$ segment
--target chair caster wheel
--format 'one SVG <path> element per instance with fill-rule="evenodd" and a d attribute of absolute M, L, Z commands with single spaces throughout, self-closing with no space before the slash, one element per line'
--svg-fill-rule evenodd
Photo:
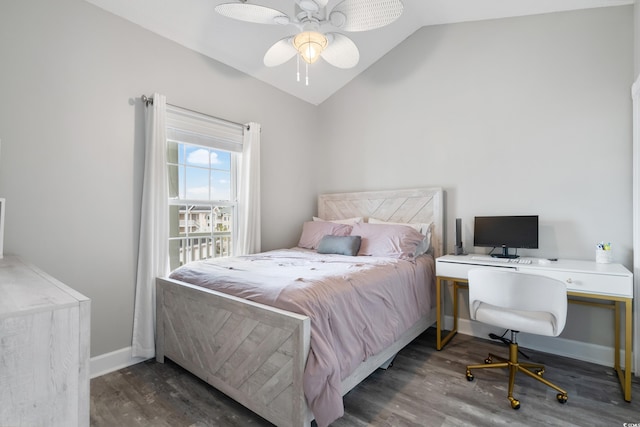
<path fill-rule="evenodd" d="M 544 369 L 540 369 L 536 371 L 536 374 L 540 377 L 542 377 L 545 371 Z"/>
<path fill-rule="evenodd" d="M 564 404 L 567 402 L 568 398 L 568 397 L 566 394 L 558 393 L 557 396 L 556 396 L 559 403 Z"/>
<path fill-rule="evenodd" d="M 489 364 L 492 363 L 492 359 L 491 357 L 487 357 L 484 361 L 485 364 Z"/>
<path fill-rule="evenodd" d="M 469 381 L 473 381 L 474 379 L 474 377 L 469 370 L 467 370 L 466 375 L 467 380 Z"/>
<path fill-rule="evenodd" d="M 516 410 L 520 409 L 520 404 L 519 400 L 518 400 L 514 398 L 509 398 L 511 405 L 512 409 Z"/>

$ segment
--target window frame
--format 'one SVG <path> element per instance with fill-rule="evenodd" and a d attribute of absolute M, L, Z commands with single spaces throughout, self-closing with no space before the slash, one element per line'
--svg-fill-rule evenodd
<path fill-rule="evenodd" d="M 169 196 L 168 205 L 170 210 L 169 255 L 173 269 L 185 262 L 192 261 L 193 252 L 191 239 L 210 239 L 204 246 L 211 245 L 212 249 L 205 249 L 205 255 L 210 253 L 214 257 L 235 255 L 236 250 L 235 246 L 239 230 L 239 202 L 238 197 L 243 134 L 244 130 L 243 126 L 173 106 L 167 106 L 167 160 Z M 211 216 L 215 207 L 227 208 L 231 210 L 231 229 L 225 245 L 231 249 L 220 255 L 216 249 L 217 242 L 212 218 L 208 234 L 189 237 L 188 212 L 195 207 L 208 207 Z M 186 180 L 184 182 L 184 198 L 180 198 L 181 193 L 180 182 L 180 168 L 184 167 L 185 180 L 188 167 L 200 167 L 191 165 L 187 162 L 186 153 L 188 147 L 199 147 L 209 150 L 209 165 L 201 168 L 208 171 L 208 199 L 187 199 Z M 211 181 L 214 168 L 210 160 L 212 151 L 230 153 L 230 174 L 229 200 L 213 199 Z M 179 254 L 175 256 L 172 242 L 185 241 L 183 249 L 190 252 L 183 257 Z M 180 231 L 181 206 L 184 208 L 184 236 Z M 173 146 L 184 149 L 183 156 L 183 163 L 180 163 L 180 155 L 178 151 L 172 154 Z M 173 207 L 178 207 L 177 215 L 171 212 Z M 172 178 L 176 186 L 172 187 Z M 222 240 L 219 247 L 224 245 Z M 200 249 L 199 260 L 202 253 Z"/>

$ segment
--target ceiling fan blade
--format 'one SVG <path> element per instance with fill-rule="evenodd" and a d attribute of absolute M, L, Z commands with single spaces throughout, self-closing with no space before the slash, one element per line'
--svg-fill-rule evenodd
<path fill-rule="evenodd" d="M 347 69 L 355 67 L 359 61 L 359 50 L 353 41 L 349 38 L 339 33 L 328 33 L 327 36 L 332 38 L 327 48 L 321 53 L 321 57 L 330 64 L 338 68 Z"/>
<path fill-rule="evenodd" d="M 371 30 L 385 26 L 393 22 L 402 14 L 403 8 L 403 4 L 401 0 L 344 0 L 333 8 L 329 17 L 332 23 L 343 30 L 353 32 Z"/>
<path fill-rule="evenodd" d="M 270 47 L 265 54 L 263 61 L 266 66 L 271 67 L 277 66 L 282 64 L 286 62 L 296 55 L 297 53 L 296 49 L 292 45 L 290 36 L 280 40 Z"/>
<path fill-rule="evenodd" d="M 265 24 L 288 24 L 290 20 L 286 14 L 275 9 L 258 5 L 246 3 L 222 3 L 215 7 L 215 11 L 221 15 L 234 19 L 247 22 Z"/>
<path fill-rule="evenodd" d="M 327 6 L 329 0 L 295 0 L 297 4 L 303 11 L 308 12 L 314 13 Z"/>

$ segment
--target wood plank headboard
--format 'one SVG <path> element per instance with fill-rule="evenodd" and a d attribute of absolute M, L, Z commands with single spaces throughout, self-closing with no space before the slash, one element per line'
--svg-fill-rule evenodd
<path fill-rule="evenodd" d="M 325 194 L 318 195 L 318 217 L 328 220 L 342 219 L 361 216 L 367 219 L 371 217 L 385 221 L 408 223 L 433 223 L 431 243 L 434 251 L 434 258 L 444 254 L 443 203 L 443 193 L 441 188 L 419 188 L 416 189 Z"/>

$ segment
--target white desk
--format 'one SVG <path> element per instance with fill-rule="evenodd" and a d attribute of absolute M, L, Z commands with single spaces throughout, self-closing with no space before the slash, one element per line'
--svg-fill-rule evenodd
<path fill-rule="evenodd" d="M 619 264 L 600 264 L 593 261 L 571 260 L 560 260 L 542 264 L 536 259 L 531 258 L 532 264 L 524 264 L 512 262 L 502 262 L 480 255 L 468 254 L 470 255 L 446 255 L 436 259 L 437 336 L 437 349 L 441 350 L 458 331 L 458 289 L 467 288 L 468 271 L 475 268 L 503 268 L 552 277 L 564 281 L 567 285 L 568 297 L 581 297 L 589 301 L 568 299 L 573 303 L 614 309 L 615 325 L 615 345 L 614 368 L 618 375 L 626 402 L 631 400 L 632 332 L 633 277 L 631 272 Z M 442 337 L 442 282 L 453 282 L 453 328 L 446 336 Z M 625 351 L 625 372 L 620 367 L 620 329 L 621 321 L 620 310 L 624 306 L 625 315 L 624 323 L 625 327 L 624 347 Z"/>

